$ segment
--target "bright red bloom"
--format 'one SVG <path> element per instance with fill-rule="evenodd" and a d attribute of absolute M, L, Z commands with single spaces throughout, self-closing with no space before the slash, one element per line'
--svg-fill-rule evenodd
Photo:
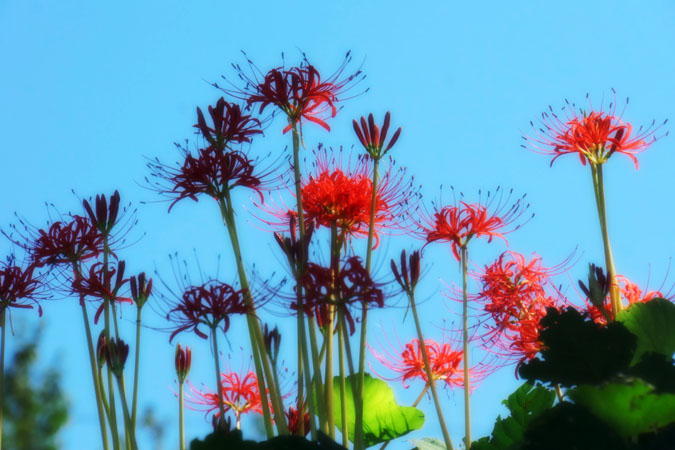
<path fill-rule="evenodd" d="M 191 329 L 201 338 L 205 339 L 209 337 L 198 329 L 200 325 L 205 325 L 213 330 L 221 326 L 225 333 L 229 328 L 230 316 L 236 314 L 247 314 L 252 309 L 245 303 L 245 290 L 236 290 L 230 285 L 215 280 L 211 280 L 200 286 L 192 286 L 186 289 L 182 296 L 182 302 L 169 311 L 167 319 L 177 323 L 178 327 L 171 334 L 170 341 L 180 332 Z"/>
<path fill-rule="evenodd" d="M 285 413 L 289 431 L 293 435 L 300 435 L 300 426 L 302 423 L 304 432 L 301 436 L 307 436 L 310 430 L 310 417 L 309 412 L 305 412 L 305 413 L 301 421 L 297 410 L 293 407 L 289 407 L 289 408 Z"/>
<path fill-rule="evenodd" d="M 359 140 L 370 156 L 374 159 L 378 159 L 385 155 L 393 146 L 397 142 L 402 130 L 399 126 L 385 148 L 385 142 L 390 123 L 390 113 L 387 112 L 381 129 L 375 124 L 373 115 L 370 114 L 367 122 L 364 116 L 360 118 L 360 123 L 353 119 L 353 128 Z"/>
<path fill-rule="evenodd" d="M 492 265 L 486 266 L 484 272 L 479 277 L 482 288 L 476 299 L 483 304 L 483 310 L 494 320 L 494 325 L 489 325 L 488 346 L 502 350 L 502 356 L 509 358 L 517 357 L 520 362 L 533 358 L 540 349 L 539 334 L 539 322 L 546 314 L 546 308 L 559 306 L 556 297 L 549 295 L 547 289 L 554 289 L 550 282 L 550 277 L 555 269 L 543 267 L 540 256 L 527 261 L 523 255 L 513 252 L 504 252 Z"/>
<path fill-rule="evenodd" d="M 520 227 L 520 225 L 513 226 L 529 206 L 524 204 L 524 196 L 507 208 L 510 192 L 505 199 L 498 188 L 491 199 L 489 192 L 485 206 L 479 202 L 471 205 L 461 200 L 458 205 L 449 205 L 436 210 L 431 218 L 424 218 L 420 225 L 422 237 L 426 240 L 427 244 L 438 241 L 451 243 L 453 254 L 458 261 L 460 260 L 460 249 L 464 248 L 472 238 L 486 236 L 490 243 L 495 236 L 506 241 L 504 235 L 511 232 Z"/>
<path fill-rule="evenodd" d="M 36 237 L 28 248 L 34 262 L 40 267 L 47 265 L 84 261 L 97 256 L 103 251 L 103 238 L 96 226 L 90 219 L 75 214 L 69 223 L 59 221 L 52 224 L 47 231 L 40 229 Z"/>
<path fill-rule="evenodd" d="M 250 137 L 256 134 L 262 134 L 260 121 L 242 113 L 241 108 L 236 104 L 231 104 L 221 97 L 217 102 L 215 107 L 209 106 L 208 111 L 213 123 L 212 127 L 208 125 L 200 108 L 197 108 L 198 123 L 194 127 L 198 129 L 210 145 L 214 146 L 219 149 L 224 149 L 229 142 L 242 143 L 251 141 Z"/>
<path fill-rule="evenodd" d="M 238 429 L 240 425 L 241 416 L 246 413 L 255 412 L 262 415 L 263 414 L 261 397 L 259 392 L 256 374 L 252 371 L 248 371 L 243 377 L 237 372 L 221 373 L 221 382 L 223 393 L 223 401 L 225 413 L 231 411 L 235 416 Z M 206 415 L 213 413 L 219 418 L 219 403 L 218 394 L 209 391 L 201 392 L 188 382 L 188 387 L 193 395 L 187 398 L 188 403 L 196 406 L 200 409 L 205 409 Z"/>
<path fill-rule="evenodd" d="M 579 156 L 581 162 L 584 166 L 587 161 L 594 165 L 605 163 L 613 153 L 621 153 L 627 155 L 634 163 L 637 169 L 639 164 L 635 155 L 645 150 L 658 138 L 655 134 L 660 127 L 654 127 L 654 122 L 647 128 L 640 127 L 635 135 L 631 124 L 623 121 L 621 117 L 622 113 L 617 116 L 615 100 L 609 107 L 609 111 L 593 110 L 592 103 L 590 112 L 576 110 L 575 106 L 568 104 L 563 110 L 563 116 L 559 116 L 549 107 L 549 112 L 542 114 L 539 128 L 532 124 L 535 134 L 534 138 L 526 137 L 529 147 L 536 152 L 553 156 L 551 164 L 561 155 L 575 153 Z"/>
<path fill-rule="evenodd" d="M 463 359 L 463 353 L 461 349 L 454 349 L 450 343 L 444 343 L 440 344 L 430 339 L 425 339 L 425 345 L 434 381 L 442 380 L 448 388 L 464 386 L 461 363 Z M 420 379 L 427 382 L 427 376 L 424 365 L 419 339 L 413 339 L 405 345 L 399 354 L 393 355 L 387 352 L 381 355 L 371 348 L 371 352 L 382 365 L 399 374 L 400 375 L 391 380 L 400 379 L 405 389 L 410 386 L 405 384 L 412 379 Z"/>
<path fill-rule="evenodd" d="M 0 263 L 0 309 L 14 308 L 31 309 L 37 304 L 40 317 L 42 314 L 42 309 L 38 302 L 39 299 L 45 298 L 44 285 L 40 279 L 34 273 L 35 266 L 31 265 L 24 269 L 13 264 L 13 258 L 8 261 Z"/>
<path fill-rule="evenodd" d="M 637 285 L 621 275 L 617 275 L 616 277 L 624 307 L 628 307 L 633 304 L 638 303 L 643 303 L 651 300 L 655 298 L 665 298 L 666 296 L 661 292 L 657 290 L 644 293 Z M 607 317 L 613 318 L 611 307 L 611 302 L 608 294 L 605 299 L 603 306 L 595 306 L 586 298 L 587 310 L 594 322 L 605 325 L 607 324 Z"/>

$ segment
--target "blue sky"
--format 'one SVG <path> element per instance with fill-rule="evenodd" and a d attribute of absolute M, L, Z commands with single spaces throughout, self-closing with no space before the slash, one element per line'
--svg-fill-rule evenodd
<path fill-rule="evenodd" d="M 596 100 L 616 89 L 619 99 L 631 97 L 624 119 L 637 125 L 675 116 L 673 4 L 665 1 L 641 3 L 625 1 L 511 2 L 382 2 L 378 1 L 190 2 L 163 1 L 98 3 L 79 1 L 0 2 L 0 151 L 0 227 L 14 222 L 14 212 L 39 226 L 48 218 L 44 202 L 54 203 L 61 212 L 81 212 L 72 188 L 82 198 L 119 189 L 124 200 L 138 206 L 137 244 L 121 252 L 131 272 L 158 270 L 168 275 L 168 254 L 176 251 L 189 259 L 195 248 L 205 272 L 214 271 L 217 254 L 223 254 L 222 278 L 234 279 L 228 244 L 214 204 L 206 199 L 196 203 L 184 201 L 167 215 L 168 204 L 143 187 L 146 158 L 156 156 L 167 163 L 179 158 L 172 143 L 192 137 L 196 106 L 207 107 L 220 95 L 208 84 L 231 72 L 230 63 L 243 63 L 242 48 L 264 71 L 279 64 L 282 51 L 290 63 L 299 60 L 300 48 L 321 71 L 329 74 L 351 48 L 355 67 L 363 63 L 368 92 L 349 101 L 331 123 L 332 133 L 307 126 L 306 143 L 313 149 L 319 142 L 348 149 L 356 143 L 350 120 L 373 111 L 379 118 L 390 109 L 393 123 L 404 128 L 393 155 L 421 183 L 426 202 L 437 197 L 439 185 L 452 185 L 468 194 L 501 185 L 526 194 L 537 217 L 508 238 L 512 249 L 528 255 L 536 251 L 550 266 L 559 263 L 577 247 L 580 262 L 558 281 L 565 286 L 585 275 L 587 262 L 602 262 L 602 248 L 589 173 L 574 156 L 560 158 L 552 169 L 547 157 L 521 149 L 521 134 L 529 132 L 529 123 L 550 105 L 558 109 L 566 98 L 583 104 L 587 92 Z M 671 170 L 675 164 L 671 138 L 663 138 L 639 156 L 640 171 L 619 154 L 605 166 L 610 231 L 618 271 L 641 285 L 660 286 L 674 253 Z M 64 386 L 72 402 L 72 417 L 62 436 L 64 450 L 81 449 L 81 442 L 98 439 L 80 315 L 74 299 L 45 303 L 46 337 L 39 361 L 45 365 L 56 360 L 65 374 Z M 145 329 L 146 362 L 142 369 L 142 405 L 151 405 L 167 425 L 166 448 L 172 448 L 177 436 L 172 359 L 167 333 Z M 439 281 L 460 282 L 458 268 L 447 247 L 429 246 L 424 258 L 430 266 L 424 282 L 429 293 L 422 312 L 432 330 L 440 313 L 454 319 L 444 302 Z M 486 435 L 502 409 L 499 402 L 518 385 L 510 366 L 487 380 L 474 394 L 474 437 Z M 267 255 L 277 250 L 270 235 L 253 227 L 254 218 L 243 209 L 239 215 L 247 261 L 270 273 L 278 262 Z M 195 345 L 193 382 L 214 384 L 207 342 L 181 335 L 180 341 Z M 402 309 L 390 309 L 373 316 L 372 336 L 393 320 L 401 339 L 413 337 L 413 323 L 401 323 Z M 253 146 L 254 153 L 283 152 L 291 137 L 282 135 L 279 120 Z M 461 392 L 446 395 L 452 440 L 461 441 Z M 383 264 L 402 249 L 419 245 L 403 237 L 393 237 L 377 257 Z M 229 333 L 233 368 L 247 361 L 246 349 L 239 350 L 240 322 Z M 476 249 L 473 262 L 483 266 L 505 249 L 501 242 Z M 187 414 L 188 437 L 203 436 L 209 429 L 200 412 Z M 433 423 L 432 404 L 422 404 L 431 424 L 411 437 L 441 436 Z M 410 403 L 418 393 L 396 388 L 402 404 Z M 145 313 L 154 327 L 162 327 L 162 318 L 149 309 Z M 31 312 L 19 311 L 28 328 L 36 325 Z M 249 193 L 239 193 L 238 203 L 250 205 Z M 133 312 L 128 309 L 123 315 L 130 332 Z M 4 240 L 0 245 L 2 255 L 10 249 Z"/>

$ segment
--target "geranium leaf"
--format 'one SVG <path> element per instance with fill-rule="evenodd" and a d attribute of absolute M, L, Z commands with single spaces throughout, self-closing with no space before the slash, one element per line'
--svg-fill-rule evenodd
<path fill-rule="evenodd" d="M 644 353 L 649 352 L 660 353 L 668 357 L 672 356 L 675 352 L 675 304 L 665 299 L 657 298 L 644 303 L 636 303 L 618 314 L 617 320 L 621 322 L 638 338 L 637 347 L 631 364 L 636 364 Z"/>

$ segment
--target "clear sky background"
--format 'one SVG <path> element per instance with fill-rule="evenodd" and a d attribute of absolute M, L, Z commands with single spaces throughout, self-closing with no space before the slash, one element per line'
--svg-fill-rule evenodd
<path fill-rule="evenodd" d="M 146 157 L 171 162 L 178 158 L 172 142 L 192 138 L 196 106 L 207 107 L 221 95 L 210 84 L 224 74 L 232 76 L 231 63 L 243 63 L 242 48 L 265 71 L 279 64 L 281 51 L 293 65 L 303 50 L 323 74 L 332 72 L 351 48 L 356 68 L 363 60 L 367 93 L 344 103 L 329 132 L 307 126 L 306 143 L 313 149 L 319 142 L 348 149 L 356 143 L 350 120 L 373 111 L 379 119 L 387 109 L 404 132 L 392 155 L 422 184 L 426 202 L 438 197 L 439 185 L 453 185 L 468 195 L 499 185 L 527 194 L 536 218 L 508 238 L 512 249 L 529 255 L 536 251 L 549 266 L 560 263 L 578 246 L 579 263 L 558 280 L 572 299 L 577 295 L 570 286 L 586 274 L 588 262 L 604 262 L 589 172 L 574 156 L 562 157 L 550 168 L 550 158 L 521 149 L 521 134 L 530 132 L 529 123 L 550 105 L 558 109 L 566 98 L 583 105 L 587 91 L 597 101 L 615 87 L 619 99 L 631 98 L 623 119 L 638 125 L 675 117 L 675 6 L 669 1 L 466 2 L 296 1 L 281 2 L 167 1 L 128 2 L 42 1 L 0 1 L 0 227 L 15 223 L 14 212 L 41 227 L 48 217 L 44 202 L 54 203 L 59 211 L 82 213 L 72 189 L 82 198 L 119 189 L 123 200 L 138 207 L 137 244 L 120 252 L 132 273 L 157 269 L 171 282 L 169 252 L 191 259 L 195 248 L 205 273 L 214 275 L 218 253 L 222 254 L 221 276 L 226 282 L 236 279 L 225 234 L 213 201 L 182 202 L 169 214 L 157 195 L 143 188 Z M 675 162 L 672 138 L 663 138 L 641 155 L 639 172 L 622 154 L 612 158 L 605 168 L 610 230 L 618 271 L 643 286 L 660 287 L 675 252 L 672 175 Z M 61 437 L 64 450 L 96 448 L 99 438 L 81 318 L 74 298 L 44 304 L 45 341 L 40 354 L 40 365 L 59 364 L 71 405 L 71 419 Z M 140 407 L 151 406 L 166 426 L 165 448 L 175 448 L 177 429 L 173 352 L 168 333 L 145 328 Z M 453 322 L 457 305 L 445 302 L 440 281 L 461 282 L 457 265 L 447 247 L 436 245 L 426 251 L 424 318 L 430 332 L 440 338 L 440 316 Z M 473 394 L 474 439 L 489 433 L 497 415 L 506 412 L 499 402 L 519 385 L 511 365 L 486 380 Z M 238 217 L 248 265 L 255 262 L 262 273 L 271 273 L 280 259 L 271 235 L 258 229 L 256 220 L 242 208 Z M 371 314 L 371 342 L 393 327 L 402 341 L 413 337 L 414 326 L 399 307 Z M 208 343 L 184 334 L 178 340 L 194 346 L 193 383 L 215 385 Z M 233 369 L 248 366 L 247 340 L 239 321 L 228 335 L 232 347 L 223 346 Z M 282 153 L 291 136 L 281 136 L 282 121 L 277 119 L 255 143 L 252 151 Z M 459 443 L 463 434 L 462 393 L 443 392 L 453 441 Z M 378 250 L 377 260 L 384 276 L 389 258 L 420 244 L 404 237 L 393 237 Z M 502 242 L 476 246 L 472 261 L 479 266 L 490 262 L 505 248 Z M 187 412 L 187 437 L 204 436 L 210 429 L 201 412 Z M 431 401 L 422 402 L 429 424 L 408 437 L 440 436 Z M 36 312 L 21 310 L 14 314 L 16 334 L 26 334 L 38 321 Z M 422 387 L 418 384 L 407 390 L 395 386 L 401 404 L 410 404 Z M 266 316 L 286 329 L 286 346 L 292 341 L 292 320 Z M 165 325 L 162 316 L 147 308 L 145 315 L 154 329 Z M 131 338 L 133 310 L 122 312 L 127 334 Z M 239 192 L 238 204 L 250 206 L 249 192 Z M 154 448 L 148 436 L 143 434 L 141 448 Z M 404 439 L 391 449 L 412 447 Z M 4 240 L 0 244 L 3 256 L 10 248 Z"/>

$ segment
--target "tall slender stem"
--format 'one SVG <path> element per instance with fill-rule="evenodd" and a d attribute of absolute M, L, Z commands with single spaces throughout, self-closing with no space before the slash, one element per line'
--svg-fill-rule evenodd
<path fill-rule="evenodd" d="M 609 238 L 607 218 L 602 164 L 596 164 L 590 163 L 598 214 L 603 242 L 606 267 L 610 286 L 610 298 L 613 318 L 616 318 L 618 313 L 623 309 L 616 277 L 616 272 Z"/>
<path fill-rule="evenodd" d="M 317 407 L 319 419 L 319 424 L 322 431 L 326 434 L 328 433 L 327 416 L 326 418 L 325 406 L 320 397 L 323 392 L 323 386 L 321 370 L 321 358 L 318 346 L 318 341 L 316 329 L 317 328 L 316 323 L 313 317 L 308 317 L 308 323 L 313 369 L 313 381 L 315 386 L 315 390 L 317 398 Z"/>
<path fill-rule="evenodd" d="M 345 448 L 349 446 L 349 435 L 348 431 L 349 429 L 347 420 L 346 391 L 345 366 L 344 342 L 346 338 L 343 330 L 342 323 L 344 320 L 343 314 L 338 311 L 338 343 L 339 365 L 340 395 L 342 434 L 342 444 Z"/>
<path fill-rule="evenodd" d="M 131 450 L 138 450 L 135 434 L 135 430 L 131 427 L 131 416 L 126 397 L 125 390 L 126 392 L 124 377 L 122 373 L 116 376 L 118 383 L 119 391 L 122 403 L 125 422 L 125 428 L 131 444 Z"/>
<path fill-rule="evenodd" d="M 133 396 L 132 405 L 132 415 L 131 419 L 134 430 L 136 426 L 138 393 L 139 371 L 140 347 L 141 325 L 141 312 L 142 310 L 139 306 L 137 309 L 136 332 L 135 357 L 134 368 Z"/>
<path fill-rule="evenodd" d="M 115 405 L 113 375 L 109 364 L 106 366 L 108 390 L 108 403 L 109 413 L 108 418 L 112 437 L 113 447 L 116 450 L 120 450 L 119 436 L 119 432 L 117 424 L 117 417 Z M 111 299 L 106 295 L 103 296 L 104 306 L 104 320 L 106 344 L 111 343 L 110 318 Z M 103 279 L 107 280 L 109 253 L 111 253 L 108 242 L 108 236 L 104 235 L 103 239 L 104 243 L 103 254 Z"/>
<path fill-rule="evenodd" d="M 408 295 L 418 336 L 419 345 L 423 358 L 424 366 L 428 381 L 427 385 L 431 390 L 434 403 L 436 409 L 439 422 L 447 449 L 452 450 L 453 446 L 451 440 L 445 421 L 442 410 L 442 407 L 437 392 L 435 378 L 432 372 L 427 350 L 416 306 L 414 292 L 411 291 Z"/>
<path fill-rule="evenodd" d="M 264 350 L 264 342 L 261 328 L 257 318 L 256 309 L 251 294 L 238 237 L 229 190 L 225 190 L 223 199 L 219 203 L 222 217 L 228 231 L 237 267 L 241 287 L 244 292 L 244 299 L 250 311 L 246 316 L 249 332 L 260 393 L 263 398 L 263 411 L 266 422 L 271 422 L 269 415 L 269 408 L 265 399 L 267 395 L 266 384 L 269 389 L 269 393 L 275 415 L 275 423 L 280 434 L 288 434 L 287 426 L 282 401 L 274 386 L 272 372 L 269 360 Z"/>
<path fill-rule="evenodd" d="M 184 383 L 180 382 L 179 385 L 179 450 L 185 450 L 184 424 Z"/>
<path fill-rule="evenodd" d="M 6 330 L 5 324 L 6 306 L 0 305 L 0 335 L 1 340 L 0 347 L 0 450 L 2 446 L 2 422 L 4 406 L 4 372 L 5 350 Z"/>
<path fill-rule="evenodd" d="M 363 389 L 365 368 L 367 330 L 368 306 L 367 302 L 362 302 L 362 309 L 360 339 L 359 354 L 359 366 L 357 386 L 357 399 L 355 405 L 355 449 L 360 450 L 365 449 L 363 431 L 363 408 L 364 396 Z M 373 164 L 371 201 L 367 244 L 366 263 L 366 270 L 370 273 L 372 261 L 372 252 L 375 233 L 375 221 L 377 201 L 377 195 L 379 172 L 379 158 L 373 158 Z"/>
<path fill-rule="evenodd" d="M 469 357 L 468 315 L 468 288 L 467 283 L 468 261 L 468 250 L 465 244 L 461 249 L 461 258 L 463 285 L 463 349 L 463 363 L 464 385 L 465 427 L 465 448 L 468 450 L 471 446 L 471 427 L 470 404 L 470 377 L 469 368 L 470 364 Z"/>
<path fill-rule="evenodd" d="M 216 376 L 217 389 L 218 397 L 218 404 L 220 416 L 220 420 L 223 421 L 225 420 L 225 415 L 223 393 L 221 378 L 221 374 L 219 360 L 219 354 L 217 340 L 217 328 L 213 328 L 211 333 L 211 337 L 213 342 L 213 348 L 215 364 Z"/>

